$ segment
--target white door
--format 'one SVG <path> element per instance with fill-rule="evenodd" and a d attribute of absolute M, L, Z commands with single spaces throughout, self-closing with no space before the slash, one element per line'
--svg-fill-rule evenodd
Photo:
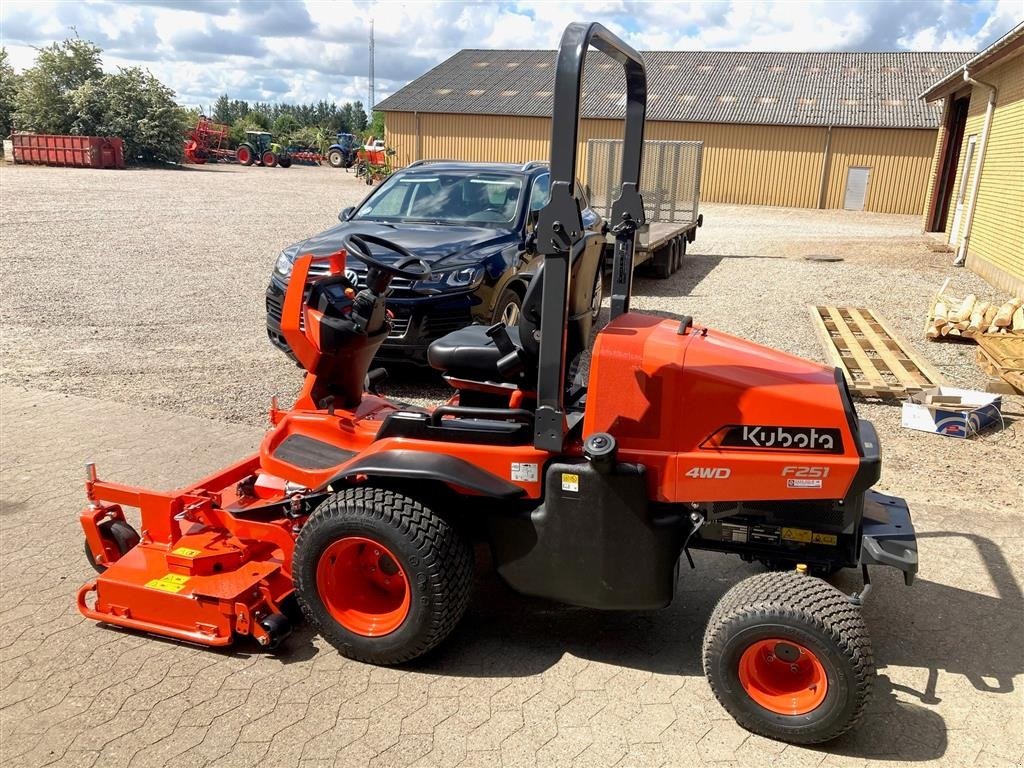
<path fill-rule="evenodd" d="M 954 246 L 958 245 L 960 226 L 966 193 L 972 173 L 973 157 L 977 135 L 969 136 L 960 178 L 953 221 L 950 231 L 948 243 Z"/>
<path fill-rule="evenodd" d="M 852 167 L 848 170 L 843 207 L 847 210 L 864 210 L 871 168 L 866 167 Z"/>

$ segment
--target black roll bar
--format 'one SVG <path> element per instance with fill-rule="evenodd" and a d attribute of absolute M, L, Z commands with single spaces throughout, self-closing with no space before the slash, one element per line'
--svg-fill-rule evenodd
<path fill-rule="evenodd" d="M 616 237 L 612 282 L 612 318 L 629 310 L 635 230 L 646 220 L 639 188 L 647 94 L 645 65 L 638 53 L 599 23 L 571 23 L 564 32 L 559 46 L 555 77 L 551 149 L 551 183 L 549 203 L 539 212 L 537 248 L 545 258 L 538 369 L 538 402 L 533 445 L 539 450 L 562 451 L 566 432 L 564 394 L 566 339 L 571 250 L 583 235 L 582 215 L 574 191 L 583 68 L 588 47 L 592 46 L 623 65 L 626 79 L 626 105 L 620 194 L 613 204 L 611 225 Z"/>

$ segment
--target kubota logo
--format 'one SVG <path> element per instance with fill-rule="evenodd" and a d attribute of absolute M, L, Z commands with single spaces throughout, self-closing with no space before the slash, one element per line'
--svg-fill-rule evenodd
<path fill-rule="evenodd" d="M 709 442 L 711 446 L 727 449 L 750 449 L 831 453 L 843 453 L 843 447 L 840 429 L 831 428 L 772 426 L 762 425 L 735 425 L 721 429 Z"/>

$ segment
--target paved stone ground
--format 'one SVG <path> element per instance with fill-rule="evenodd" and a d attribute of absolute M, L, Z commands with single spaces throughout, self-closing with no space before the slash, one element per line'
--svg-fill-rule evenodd
<path fill-rule="evenodd" d="M 1006 399 L 1006 430 L 962 443 L 900 429 L 898 407 L 858 402 L 858 412 L 877 425 L 886 456 L 879 489 L 908 497 L 920 535 L 922 573 L 910 590 L 894 574 L 880 573 L 866 611 L 881 674 L 866 722 L 858 732 L 818 750 L 798 749 L 750 736 L 734 725 L 710 694 L 698 664 L 703 625 L 720 594 L 757 568 L 723 556 L 697 556 L 697 572 L 682 572 L 676 604 L 657 614 L 604 614 L 527 599 L 509 592 L 482 561 L 475 600 L 457 632 L 430 657 L 403 669 L 379 669 L 347 661 L 304 628 L 275 656 L 247 644 L 222 653 L 129 634 L 84 621 L 74 608 L 75 591 L 91 576 L 81 546 L 82 464 L 93 458 L 106 478 L 164 488 L 184 484 L 255 449 L 269 395 L 295 391 L 297 370 L 265 341 L 261 293 L 278 248 L 332 224 L 337 209 L 358 199 L 367 189 L 332 169 L 244 169 L 231 166 L 123 173 L 21 167 L 0 169 L 3 209 L 0 219 L 0 636 L 0 763 L 4 766 L 192 766 L 475 765 L 488 766 L 899 765 L 1019 765 L 1024 759 L 1024 628 L 1022 511 L 1024 500 L 1024 398 Z M 949 274 L 947 255 L 932 253 L 915 217 L 708 205 L 706 223 L 684 269 L 667 281 L 636 280 L 635 307 L 676 317 L 681 314 L 795 353 L 821 358 L 804 306 L 809 302 L 878 307 L 954 384 L 980 385 L 970 345 L 927 345 L 917 339 L 928 296 Z M 432 377 L 404 372 L 387 386 L 397 396 L 436 401 L 447 391 Z M 952 293 L 986 292 L 978 278 L 963 270 L 953 273 Z M 826 265 L 802 260 L 814 253 L 839 253 L 846 262 Z M 199 198 L 206 214 L 183 217 Z M 843 576 L 841 587 L 859 587 L 856 576 Z"/>
<path fill-rule="evenodd" d="M 302 627 L 276 655 L 246 644 L 222 653 L 106 629 L 80 617 L 73 606 L 75 591 L 91 574 L 82 554 L 78 522 L 82 463 L 93 458 L 106 478 L 173 488 L 254 449 L 261 430 L 82 397 L 7 387 L 3 391 L 0 533 L 0 761 L 5 766 L 303 766 L 661 766 L 724 765 L 848 766 L 928 762 L 952 766 L 1010 766 L 1023 761 L 1022 712 L 1024 605 L 1021 594 L 1022 546 L 1018 514 L 950 496 L 941 505 L 911 498 L 921 538 L 923 573 L 911 590 L 895 576 L 881 572 L 866 611 L 881 674 L 868 715 L 860 730 L 822 749 L 802 749 L 751 736 L 734 724 L 711 696 L 698 664 L 702 628 L 718 596 L 754 568 L 724 556 L 699 555 L 697 572 L 683 572 L 675 605 L 658 613 L 603 614 L 514 596 L 481 564 L 475 601 L 454 636 L 430 657 L 402 669 L 375 668 L 346 660 Z"/>

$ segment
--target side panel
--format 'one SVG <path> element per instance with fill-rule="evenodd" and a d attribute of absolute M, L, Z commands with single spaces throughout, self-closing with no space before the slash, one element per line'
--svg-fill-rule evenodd
<path fill-rule="evenodd" d="M 672 502 L 844 499 L 860 463 L 858 448 L 832 369 L 719 332 L 695 327 L 680 335 L 680 322 L 627 313 L 598 333 L 592 358 L 583 436 L 603 431 L 611 433 L 618 442 L 620 460 L 646 464 L 652 500 Z"/>

